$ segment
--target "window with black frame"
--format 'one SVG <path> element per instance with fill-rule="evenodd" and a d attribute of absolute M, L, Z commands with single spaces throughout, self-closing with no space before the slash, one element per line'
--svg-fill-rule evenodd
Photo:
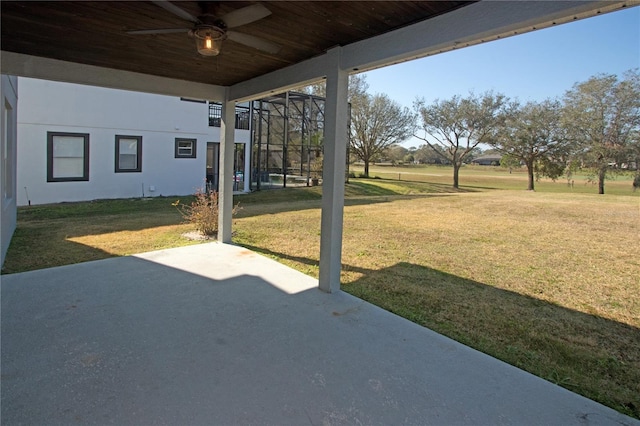
<path fill-rule="evenodd" d="M 175 158 L 196 158 L 196 146 L 197 140 L 195 139 L 179 138 L 175 138 Z"/>
<path fill-rule="evenodd" d="M 115 173 L 130 172 L 141 172 L 142 168 L 142 136 L 134 136 L 116 135 L 115 140 Z"/>
<path fill-rule="evenodd" d="M 89 181 L 89 134 L 79 133 L 53 132 L 47 132 L 47 182 L 85 181 Z"/>

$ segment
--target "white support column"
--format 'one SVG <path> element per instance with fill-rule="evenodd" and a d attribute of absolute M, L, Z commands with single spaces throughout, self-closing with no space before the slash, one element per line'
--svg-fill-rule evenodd
<path fill-rule="evenodd" d="M 326 292 L 336 292 L 340 290 L 341 255 L 342 243 L 345 173 L 346 154 L 348 139 L 348 73 L 340 67 L 341 52 L 342 48 L 337 47 L 327 53 L 329 67 L 328 68 L 326 84 L 324 147 L 322 195 L 322 208 L 319 283 L 320 289 Z"/>
<path fill-rule="evenodd" d="M 219 211 L 218 242 L 230 243 L 232 238 L 232 221 L 233 199 L 234 167 L 235 129 L 235 103 L 226 100 L 222 104 L 222 111 L 220 135 L 220 156 L 219 179 Z"/>

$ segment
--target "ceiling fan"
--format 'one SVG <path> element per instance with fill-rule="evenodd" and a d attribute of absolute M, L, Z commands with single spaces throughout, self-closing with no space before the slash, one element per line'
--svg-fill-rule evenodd
<path fill-rule="evenodd" d="M 195 38 L 198 53 L 204 56 L 217 56 L 220 52 L 222 42 L 227 39 L 268 53 L 275 54 L 279 52 L 281 46 L 261 38 L 229 29 L 241 26 L 264 18 L 270 15 L 271 11 L 261 4 L 256 4 L 235 10 L 218 17 L 209 13 L 204 13 L 197 17 L 166 0 L 152 0 L 153 3 L 171 13 L 194 24 L 192 28 L 174 28 L 137 30 L 127 31 L 128 34 L 136 35 L 153 34 L 162 34 L 186 32 L 190 36 Z"/>

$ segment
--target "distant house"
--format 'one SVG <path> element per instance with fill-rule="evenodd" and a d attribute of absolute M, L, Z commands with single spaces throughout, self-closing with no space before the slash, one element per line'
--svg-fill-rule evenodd
<path fill-rule="evenodd" d="M 17 121 L 17 206 L 100 199 L 187 195 L 208 184 L 210 188 L 218 188 L 221 112 L 220 104 L 160 95 L 25 78 L 20 78 L 20 98 Z M 284 102 L 306 101 L 306 108 L 297 108 L 305 113 L 323 111 L 320 104 L 324 99 L 302 94 L 289 94 L 236 106 L 234 165 L 234 191 L 245 192 L 262 187 L 306 184 L 310 162 L 316 157 L 309 148 L 311 131 L 321 132 L 323 115 L 314 121 L 308 118 L 285 138 L 284 134 Z M 295 126 L 294 113 L 289 113 L 290 128 Z M 283 154 L 283 139 L 291 145 Z M 314 109 L 310 105 L 310 98 L 314 98 Z M 315 123 L 315 130 L 309 128 L 309 123 Z M 300 136 L 301 128 L 307 132 Z"/>
<path fill-rule="evenodd" d="M 502 155 L 499 155 L 494 154 L 490 155 L 487 155 L 478 157 L 472 160 L 471 163 L 476 165 L 489 166 L 499 166 Z"/>

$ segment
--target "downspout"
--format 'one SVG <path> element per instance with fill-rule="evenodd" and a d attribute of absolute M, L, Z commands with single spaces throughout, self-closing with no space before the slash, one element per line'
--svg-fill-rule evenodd
<path fill-rule="evenodd" d="M 303 168 L 304 163 L 303 159 L 304 153 L 304 148 L 306 121 L 307 123 L 306 116 L 306 99 L 303 99 L 302 113 L 301 124 L 301 135 L 300 140 L 301 144 L 300 149 L 300 175 L 302 176 L 304 172 L 304 166 Z M 307 180 L 307 187 L 308 185 L 308 178 Z"/>
<path fill-rule="evenodd" d="M 251 162 L 253 149 L 253 100 L 249 104 L 249 120 L 248 124 L 249 130 L 249 141 L 245 144 L 245 148 L 244 169 L 243 178 L 244 186 L 243 191 L 246 193 L 250 192 L 251 188 Z"/>
<path fill-rule="evenodd" d="M 283 172 L 283 188 L 286 188 L 287 174 L 287 150 L 288 146 L 289 126 L 289 90 L 285 94 L 284 118 L 283 127 L 284 132 L 283 137 L 283 166 L 282 164 Z"/>
<path fill-rule="evenodd" d="M 256 162 L 256 168 L 257 172 L 256 177 L 256 190 L 260 191 L 261 187 L 261 172 L 262 174 L 261 165 L 261 154 L 262 148 L 261 150 L 262 142 L 262 119 L 263 121 L 262 115 L 263 107 L 262 100 L 259 100 L 258 125 L 257 145 Z"/>
<path fill-rule="evenodd" d="M 309 119 L 310 128 L 308 133 L 307 150 L 307 186 L 310 186 L 311 174 L 310 170 L 311 166 L 310 154 L 312 141 L 312 132 L 311 128 L 317 131 L 317 122 L 315 127 L 311 125 L 311 119 L 313 116 L 313 104 L 311 94 L 308 98 L 309 102 L 309 108 L 310 112 Z"/>
<path fill-rule="evenodd" d="M 269 112 L 268 110 L 266 124 L 267 122 L 267 130 L 266 153 L 265 151 L 266 157 L 266 167 L 267 175 L 271 174 L 270 173 L 269 168 L 270 153 L 271 131 L 271 117 L 270 110 Z"/>

